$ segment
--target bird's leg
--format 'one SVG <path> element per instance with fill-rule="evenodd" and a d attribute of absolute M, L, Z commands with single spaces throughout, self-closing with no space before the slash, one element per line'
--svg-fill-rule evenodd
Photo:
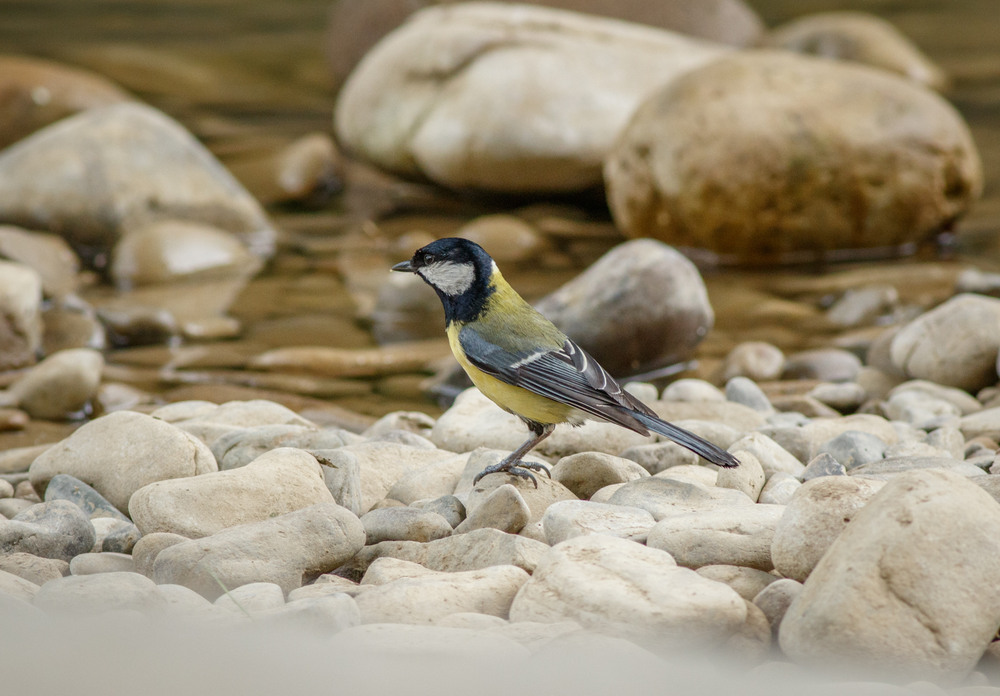
<path fill-rule="evenodd" d="M 553 432 L 555 428 L 555 424 L 541 424 L 533 422 L 526 422 L 533 435 L 516 450 L 497 464 L 487 467 L 474 478 L 473 485 L 488 474 L 499 472 L 506 472 L 513 475 L 531 480 L 534 485 L 538 486 L 536 478 L 527 469 L 544 472 L 551 477 L 551 475 L 546 467 L 540 464 L 531 462 L 525 463 L 521 460 L 527 453 Z"/>

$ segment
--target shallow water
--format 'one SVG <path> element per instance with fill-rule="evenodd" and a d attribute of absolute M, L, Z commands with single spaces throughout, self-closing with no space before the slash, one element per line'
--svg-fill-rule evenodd
<path fill-rule="evenodd" d="M 424 241 L 451 233 L 477 214 L 515 210 L 539 223 L 551 248 L 545 255 L 506 266 L 508 278 L 529 298 L 539 297 L 568 279 L 621 239 L 598 204 L 469 201 L 429 187 L 387 181 L 369 172 L 352 178 L 353 185 L 308 207 L 273 206 L 268 210 L 282 234 L 281 251 L 271 266 L 240 293 L 229 313 L 243 322 L 239 339 L 111 351 L 107 379 L 162 394 L 170 400 L 220 394 L 234 398 L 268 394 L 307 409 L 333 404 L 348 411 L 330 419 L 351 422 L 351 412 L 376 416 L 396 409 L 438 410 L 420 390 L 429 370 L 394 370 L 380 377 L 305 377 L 290 371 L 245 370 L 247 358 L 266 349 L 309 344 L 356 348 L 376 346 L 371 311 L 390 264 Z M 334 99 L 323 60 L 323 34 L 328 0 L 266 1 L 166 0 L 7 0 L 0 3 L 0 44 L 5 52 L 30 54 L 80 65 L 106 75 L 185 124 L 227 164 L 270 150 L 310 132 L 329 132 Z M 987 189 L 945 247 L 928 247 L 911 259 L 750 271 L 706 269 L 706 277 L 717 325 L 698 352 L 699 364 L 688 374 L 711 377 L 725 353 L 738 342 L 764 339 L 788 351 L 834 345 L 860 350 L 879 328 L 948 297 L 961 268 L 1000 269 L 1000 41 L 1000 19 L 995 0 L 888 1 L 762 0 L 754 3 L 770 26 L 807 12 L 834 9 L 868 9 L 894 22 L 954 77 L 948 96 L 969 122 L 984 162 Z M 893 284 L 900 295 L 896 307 L 866 326 L 847 330 L 828 321 L 824 309 L 847 288 Z M 439 337 L 440 319 L 432 317 L 409 323 L 377 323 L 379 337 Z"/>

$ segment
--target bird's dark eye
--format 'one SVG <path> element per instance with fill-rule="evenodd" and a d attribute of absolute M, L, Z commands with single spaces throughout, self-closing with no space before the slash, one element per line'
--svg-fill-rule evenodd
<path fill-rule="evenodd" d="M 433 264 L 437 260 L 436 256 L 432 253 L 424 253 L 422 259 L 424 265 L 428 265 Z"/>

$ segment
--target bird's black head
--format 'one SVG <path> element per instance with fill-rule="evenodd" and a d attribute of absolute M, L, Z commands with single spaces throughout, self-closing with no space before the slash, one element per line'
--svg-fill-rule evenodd
<path fill-rule="evenodd" d="M 495 267 L 492 259 L 478 244 L 462 238 L 443 238 L 418 249 L 410 260 L 393 266 L 391 270 L 416 273 L 436 291 L 444 306 L 447 321 L 472 321 L 481 312 L 493 290 L 489 280 Z"/>

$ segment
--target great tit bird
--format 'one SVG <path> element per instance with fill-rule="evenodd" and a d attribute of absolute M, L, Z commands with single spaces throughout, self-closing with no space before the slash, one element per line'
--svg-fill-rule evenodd
<path fill-rule="evenodd" d="M 533 435 L 505 459 L 479 473 L 473 483 L 490 473 L 504 472 L 538 482 L 527 469 L 549 472 L 539 464 L 522 462 L 522 458 L 563 422 L 578 426 L 589 417 L 608 421 L 647 436 L 650 430 L 663 435 L 722 468 L 740 464 L 731 454 L 694 434 L 658 418 L 651 409 L 627 392 L 588 354 L 524 300 L 505 280 L 494 261 L 478 244 L 461 238 L 442 238 L 416 251 L 411 260 L 394 265 L 391 270 L 415 273 L 435 290 L 444 307 L 447 334 L 453 354 L 480 391 L 503 409 L 521 418 Z"/>

